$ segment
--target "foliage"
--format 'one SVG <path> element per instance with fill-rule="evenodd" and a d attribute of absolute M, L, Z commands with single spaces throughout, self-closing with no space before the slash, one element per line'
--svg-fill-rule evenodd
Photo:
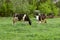
<path fill-rule="evenodd" d="M 60 8 L 60 2 L 59 0 L 56 4 L 56 6 Z"/>
<path fill-rule="evenodd" d="M 0 12 L 2 15 L 0 16 L 10 16 L 10 15 L 13 11 L 12 3 L 9 1 L 5 0 L 1 1 L 3 2 L 1 7 Z"/>
<path fill-rule="evenodd" d="M 46 14 L 48 14 L 52 12 L 56 15 L 57 15 L 59 10 L 58 11 L 58 6 L 57 8 L 55 4 L 52 4 L 54 3 L 50 0 L 0 0 L 0 15 L 3 16 L 12 16 L 13 13 L 26 13 L 30 15 L 33 14 L 34 10 L 39 9 L 37 10 L 41 10 L 39 11 Z M 59 5 L 59 2 L 58 3 Z"/>
<path fill-rule="evenodd" d="M 50 14 L 48 13 L 53 13 L 55 15 L 59 14 L 58 13 L 58 9 L 55 4 L 54 4 L 50 1 L 49 0 L 44 3 L 40 3 L 40 7 L 39 7 L 41 12 L 43 13 Z"/>

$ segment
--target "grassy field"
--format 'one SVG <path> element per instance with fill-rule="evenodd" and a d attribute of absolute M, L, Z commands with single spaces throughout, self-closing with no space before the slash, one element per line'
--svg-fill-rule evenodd
<path fill-rule="evenodd" d="M 0 40 L 60 40 L 60 18 L 48 19 L 47 18 L 47 23 L 45 23 L 37 24 L 37 21 L 36 20 L 32 18 L 31 21 L 32 19 L 32 25 L 31 26 L 27 23 L 26 25 L 25 23 L 20 21 L 19 23 L 18 21 L 16 25 L 12 25 L 12 18 L 8 17 L 0 17 Z"/>

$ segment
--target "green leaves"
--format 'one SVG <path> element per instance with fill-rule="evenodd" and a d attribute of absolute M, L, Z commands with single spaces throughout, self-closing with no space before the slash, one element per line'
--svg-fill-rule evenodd
<path fill-rule="evenodd" d="M 49 4 L 47 3 L 42 3 L 44 4 L 40 4 L 40 11 L 44 13 L 50 13 L 51 12 L 51 8 Z"/>
<path fill-rule="evenodd" d="M 13 15 L 11 13 L 17 12 L 18 13 L 26 13 L 30 15 L 31 14 L 33 14 L 33 11 L 37 9 L 41 11 L 40 12 L 47 14 L 53 12 L 56 16 L 58 14 L 59 8 L 58 10 L 59 4 L 59 2 L 55 5 L 52 0 L 0 0 L 0 12 L 3 12 L 1 13 L 0 14 L 4 13 L 3 14 L 4 17 L 5 15 L 8 16 Z M 56 6 L 57 6 L 57 7 L 56 8 Z"/>
<path fill-rule="evenodd" d="M 10 15 L 13 11 L 13 6 L 11 2 L 12 1 L 5 0 L 1 1 L 2 3 L 1 10 L 0 8 L 1 15 L 3 13 L 2 17 L 3 16 L 10 16 Z"/>
<path fill-rule="evenodd" d="M 58 14 L 58 7 L 57 9 L 56 5 L 55 5 L 50 1 L 52 0 L 49 0 L 44 3 L 40 3 L 39 9 L 40 8 L 39 10 L 44 13 L 47 13 L 48 14 L 52 12 L 56 15 Z"/>

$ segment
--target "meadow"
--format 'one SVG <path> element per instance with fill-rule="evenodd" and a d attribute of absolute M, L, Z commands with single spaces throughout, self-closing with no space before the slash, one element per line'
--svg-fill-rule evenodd
<path fill-rule="evenodd" d="M 39 24 L 37 22 L 34 18 L 31 18 L 32 24 L 32 25 L 27 24 L 29 23 L 25 23 L 21 21 L 17 22 L 16 25 L 12 25 L 12 18 L 10 17 L 0 17 L 0 40 L 60 40 L 60 18 L 47 19 L 47 23 L 43 23 Z"/>

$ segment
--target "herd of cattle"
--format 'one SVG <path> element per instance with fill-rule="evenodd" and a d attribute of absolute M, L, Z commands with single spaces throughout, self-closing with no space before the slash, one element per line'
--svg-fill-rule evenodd
<path fill-rule="evenodd" d="M 18 21 L 22 21 L 20 20 L 27 21 L 29 24 L 30 26 L 32 23 L 28 15 L 26 14 L 20 14 L 22 13 L 18 14 L 20 13 L 15 13 L 13 16 L 13 24 L 14 24 Z M 34 15 L 36 19 L 39 23 L 43 23 L 41 22 L 46 23 L 47 23 L 46 20 L 46 14 L 42 13 L 41 14 L 38 10 L 36 13 L 36 10 Z M 52 18 L 54 15 L 53 16 L 51 12 L 50 14 L 47 15 Z"/>
<path fill-rule="evenodd" d="M 31 25 L 31 21 L 28 15 L 26 14 L 16 14 L 18 13 L 14 14 L 13 19 L 13 23 L 14 25 L 17 21 L 21 21 L 21 20 L 29 22 L 29 25 Z M 35 14 L 36 20 L 41 23 L 42 22 L 46 23 L 46 15 L 44 14 Z"/>

